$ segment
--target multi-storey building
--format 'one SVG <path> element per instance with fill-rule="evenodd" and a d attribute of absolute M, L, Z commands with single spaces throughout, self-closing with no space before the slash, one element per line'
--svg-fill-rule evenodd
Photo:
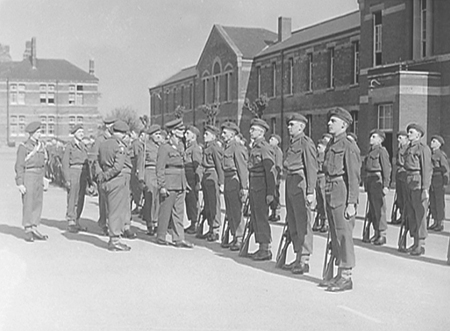
<path fill-rule="evenodd" d="M 36 39 L 34 38 L 26 44 L 26 48 L 22 61 L 12 61 L 8 54 L 1 56 L 0 69 L 0 140 L 2 144 L 6 143 L 12 145 L 27 138 L 24 130 L 27 123 L 34 121 L 42 121 L 43 138 L 56 138 L 64 140 L 68 140 L 70 129 L 77 124 L 83 124 L 87 135 L 96 134 L 101 117 L 98 111 L 98 79 L 94 75 L 94 64 L 91 59 L 88 73 L 65 60 L 49 59 L 40 59 L 36 57 Z M 3 53 L 9 52 L 9 47 L 2 47 Z"/>

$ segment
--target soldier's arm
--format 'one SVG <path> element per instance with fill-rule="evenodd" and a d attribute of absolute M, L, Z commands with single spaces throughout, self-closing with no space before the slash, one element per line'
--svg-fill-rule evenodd
<path fill-rule="evenodd" d="M 273 196 L 275 193 L 276 173 L 275 164 L 275 160 L 274 155 L 268 150 L 265 151 L 263 148 L 262 155 L 262 159 L 263 157 L 262 163 L 264 168 L 267 188 L 266 186 L 266 196 L 271 195 Z"/>
<path fill-rule="evenodd" d="M 203 171 L 201 164 L 202 164 L 202 152 L 201 148 L 197 146 L 197 148 L 193 148 L 193 152 L 192 156 L 194 169 L 196 176 L 196 183 L 200 183 L 202 179 Z"/>
<path fill-rule="evenodd" d="M 165 188 L 165 169 L 167 160 L 167 156 L 168 154 L 165 145 L 161 145 L 158 151 L 156 166 L 156 172 L 158 188 L 161 189 L 161 188 Z"/>
<path fill-rule="evenodd" d="M 248 189 L 248 170 L 246 157 L 246 153 L 243 147 L 237 147 L 234 154 L 235 162 L 242 189 Z"/>
<path fill-rule="evenodd" d="M 442 169 L 443 167 L 444 185 L 447 185 L 449 181 L 450 169 L 448 159 L 445 153 L 443 152 L 442 151 L 441 164 Z"/>
<path fill-rule="evenodd" d="M 379 156 L 382 173 L 383 183 L 383 187 L 389 187 L 391 174 L 391 165 L 389 159 L 389 155 L 386 149 L 382 148 L 380 151 L 380 155 Z"/>
<path fill-rule="evenodd" d="M 317 152 L 314 144 L 311 142 L 305 144 L 304 149 L 303 156 L 305 168 L 307 189 L 306 191 L 307 195 L 314 194 L 315 186 L 316 188 L 317 176 L 318 167 L 317 160 Z"/>
<path fill-rule="evenodd" d="M 63 155 L 62 162 L 62 170 L 65 181 L 68 182 L 69 178 L 70 159 L 71 146 L 70 142 L 66 147 L 66 148 Z"/>
<path fill-rule="evenodd" d="M 352 204 L 357 204 L 359 197 L 359 189 L 360 167 L 359 158 L 356 150 L 352 145 L 347 145 L 344 154 L 344 164 L 348 182 L 347 194 L 347 205 Z"/>
<path fill-rule="evenodd" d="M 102 172 L 102 170 L 100 166 L 98 158 L 99 156 L 99 154 L 100 140 L 97 138 L 89 153 L 91 160 L 93 163 L 94 176 L 98 176 L 98 174 Z"/>
<path fill-rule="evenodd" d="M 219 186 L 224 184 L 224 175 L 222 163 L 223 161 L 223 154 L 219 148 L 214 148 L 212 154 L 215 166 L 216 171 L 218 175 Z"/>
<path fill-rule="evenodd" d="M 139 150 L 136 157 L 137 157 L 136 162 L 136 167 L 139 181 L 143 181 L 144 180 L 145 170 L 145 158 L 146 156 L 145 149 L 146 151 L 145 144 L 144 143 L 144 148 L 139 149 Z"/>
<path fill-rule="evenodd" d="M 431 152 L 430 148 L 426 145 L 425 144 L 421 150 L 421 154 L 420 161 L 421 165 L 422 187 L 423 190 L 429 190 L 431 184 L 431 180 L 433 169 L 431 158 Z"/>
<path fill-rule="evenodd" d="M 25 184 L 24 183 L 25 164 L 26 152 L 26 148 L 25 146 L 21 144 L 18 148 L 16 158 L 15 169 L 16 175 L 15 179 L 16 183 L 17 186 Z"/>
<path fill-rule="evenodd" d="M 126 154 L 127 152 L 125 147 L 121 146 L 117 146 L 114 152 L 115 152 L 113 167 L 103 172 L 103 177 L 105 181 L 107 181 L 112 178 L 120 174 L 124 166 Z"/>

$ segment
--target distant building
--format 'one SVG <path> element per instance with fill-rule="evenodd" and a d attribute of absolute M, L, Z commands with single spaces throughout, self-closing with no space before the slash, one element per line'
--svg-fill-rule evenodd
<path fill-rule="evenodd" d="M 200 125 L 204 120 L 204 115 L 199 110 L 202 105 L 218 102 L 220 106 L 219 123 L 228 120 L 236 121 L 246 134 L 252 114 L 242 111 L 243 101 L 247 98 L 252 101 L 264 94 L 270 99 L 264 118 L 269 123 L 271 131 L 282 135 L 285 147 L 288 141 L 284 118 L 294 112 L 302 113 L 309 118 L 308 134 L 316 141 L 327 129 L 325 116 L 330 108 L 340 106 L 350 110 L 355 121 L 350 130 L 357 133 L 363 154 L 368 150 L 368 132 L 375 127 L 386 132 L 386 146 L 392 157 L 397 149 L 396 133 L 406 128 L 407 124 L 414 121 L 423 124 L 427 130 L 427 143 L 431 134 L 441 134 L 448 143 L 443 148 L 450 153 L 450 47 L 450 1 L 430 0 L 358 0 L 359 10 L 295 31 L 291 30 L 291 18 L 279 17 L 277 34 L 263 29 L 237 28 L 214 26 L 196 65 L 182 71 L 149 90 L 151 98 L 150 113 L 152 120 L 160 124 L 174 117 L 173 113 L 178 104 L 188 105 L 185 121 Z"/>
<path fill-rule="evenodd" d="M 9 52 L 9 46 L 0 46 L 0 144 L 8 143 L 12 145 L 27 138 L 24 130 L 27 123 L 34 121 L 41 121 L 44 139 L 57 138 L 68 141 L 70 129 L 77 124 L 83 124 L 87 135 L 96 134 L 101 117 L 98 111 L 98 79 L 94 75 L 94 64 L 92 59 L 89 64 L 89 72 L 84 71 L 67 61 L 58 59 L 41 59 L 36 57 L 36 38 L 26 42 L 26 47 L 22 61 L 12 61 Z"/>

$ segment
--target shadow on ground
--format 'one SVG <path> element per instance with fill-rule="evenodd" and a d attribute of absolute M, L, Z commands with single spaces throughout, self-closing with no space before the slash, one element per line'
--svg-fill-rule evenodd
<path fill-rule="evenodd" d="M 0 233 L 7 234 L 5 235 L 10 235 L 17 238 L 18 239 L 24 240 L 25 238 L 25 236 L 24 231 L 22 227 L 12 226 L 5 224 L 0 224 Z"/>

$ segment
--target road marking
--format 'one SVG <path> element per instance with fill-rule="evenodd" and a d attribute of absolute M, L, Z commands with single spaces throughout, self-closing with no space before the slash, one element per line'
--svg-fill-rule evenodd
<path fill-rule="evenodd" d="M 364 318 L 371 321 L 375 323 L 382 324 L 382 321 L 379 320 L 353 309 L 346 306 L 339 305 L 337 307 L 348 311 L 354 314 Z"/>

